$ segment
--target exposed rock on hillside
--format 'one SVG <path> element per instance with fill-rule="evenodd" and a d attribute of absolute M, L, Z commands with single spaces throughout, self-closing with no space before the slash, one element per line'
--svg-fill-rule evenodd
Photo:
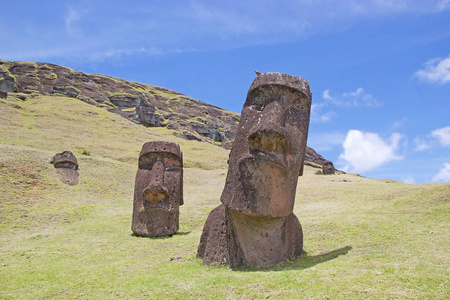
<path fill-rule="evenodd" d="M 195 140 L 218 144 L 227 149 L 231 148 L 239 120 L 239 114 L 221 109 L 212 105 L 196 100 L 174 91 L 164 88 L 125 80 L 97 74 L 88 74 L 55 64 L 27 62 L 13 62 L 0 60 L 0 90 L 23 100 L 39 95 L 46 95 L 65 96 L 79 99 L 91 104 L 104 107 L 111 111 L 119 114 L 139 124 L 150 127 L 166 127 L 175 131 L 175 135 L 186 139 Z M 305 159 L 305 163 L 315 167 L 321 167 L 325 159 L 308 146 Z"/>
<path fill-rule="evenodd" d="M 307 165 L 318 168 L 322 168 L 322 166 L 326 160 L 325 158 L 324 158 L 313 149 L 309 147 L 308 148 L 305 154 L 305 165 Z"/>
<path fill-rule="evenodd" d="M 37 94 L 65 96 L 79 99 L 94 105 L 107 107 L 108 109 L 140 124 L 157 127 L 164 126 L 177 131 L 177 135 L 184 138 L 220 144 L 228 145 L 227 140 L 234 137 L 233 130 L 239 121 L 239 114 L 227 111 L 165 88 L 138 83 L 96 74 L 86 74 L 69 68 L 47 63 L 14 62 L 0 61 L 0 89 L 6 92 L 26 94 L 32 96 Z"/>

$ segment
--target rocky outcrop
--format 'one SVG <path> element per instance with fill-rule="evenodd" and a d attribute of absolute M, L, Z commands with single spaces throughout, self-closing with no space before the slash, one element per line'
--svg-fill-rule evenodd
<path fill-rule="evenodd" d="M 317 168 L 322 168 L 323 164 L 325 163 L 326 159 L 319 154 L 313 149 L 309 147 L 308 146 L 305 155 L 305 165 L 308 165 Z"/>
<path fill-rule="evenodd" d="M 164 88 L 120 79 L 97 74 L 86 74 L 69 68 L 47 63 L 19 62 L 0 61 L 0 89 L 4 91 L 24 95 L 46 95 L 65 96 L 79 99 L 91 104 L 104 107 L 111 111 L 142 125 L 152 127 L 166 126 L 171 129 L 175 130 L 175 134 L 183 138 L 219 144 L 225 141 L 224 146 L 228 148 L 230 144 L 228 140 L 234 135 L 231 131 L 236 128 L 236 125 L 239 121 L 239 114 L 223 110 L 219 108 L 191 98 L 177 92 Z"/>
<path fill-rule="evenodd" d="M 1 64 L 0 66 L 0 90 L 4 92 L 15 92 L 16 90 L 15 82 L 15 78 L 12 76 L 11 75 L 7 69 L 5 69 Z"/>

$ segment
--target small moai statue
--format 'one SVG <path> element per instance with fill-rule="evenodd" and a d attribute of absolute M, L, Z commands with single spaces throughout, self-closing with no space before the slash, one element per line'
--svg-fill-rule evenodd
<path fill-rule="evenodd" d="M 256 77 L 249 89 L 246 101 L 243 108 L 234 143 L 230 153 L 228 173 L 221 199 L 222 204 L 211 211 L 205 223 L 198 248 L 197 257 L 202 258 L 204 264 L 227 264 L 232 268 L 242 266 L 264 266 L 277 264 L 302 254 L 303 240 L 302 226 L 293 212 L 298 175 L 302 175 L 310 117 L 311 97 L 308 81 L 300 77 L 279 73 L 263 73 Z"/>
<path fill-rule="evenodd" d="M 50 163 L 54 165 L 55 168 L 65 168 L 69 169 L 78 170 L 79 165 L 77 160 L 74 154 L 70 151 L 64 151 L 56 154 L 52 159 Z"/>
<path fill-rule="evenodd" d="M 323 163 L 322 170 L 323 175 L 331 175 L 335 174 L 335 169 L 333 164 L 332 161 L 327 160 Z"/>
<path fill-rule="evenodd" d="M 139 156 L 137 175 L 136 173 L 132 223 L 132 229 L 133 233 L 139 236 L 150 237 L 156 237 L 172 235 L 178 231 L 179 227 L 179 206 L 183 204 L 183 172 L 182 153 L 178 144 L 172 142 L 160 141 L 153 141 L 144 144 Z"/>
<path fill-rule="evenodd" d="M 79 176 L 78 169 L 79 167 L 78 162 L 74 154 L 70 151 L 65 151 L 56 154 L 51 160 L 50 163 L 54 165 L 59 180 L 64 183 L 70 185 L 77 185 L 79 181 Z"/>

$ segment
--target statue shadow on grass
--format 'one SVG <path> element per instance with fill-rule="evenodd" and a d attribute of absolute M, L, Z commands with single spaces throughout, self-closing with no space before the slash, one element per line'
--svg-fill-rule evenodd
<path fill-rule="evenodd" d="M 240 271 L 244 272 L 253 271 L 258 271 L 262 272 L 267 271 L 273 271 L 296 270 L 301 270 L 310 268 L 318 264 L 326 262 L 334 259 L 342 255 L 346 255 L 352 248 L 351 246 L 346 246 L 341 248 L 321 254 L 313 256 L 308 256 L 306 252 L 304 252 L 294 260 L 290 260 L 284 263 L 279 264 L 274 266 L 260 267 L 250 266 L 252 267 L 246 267 L 234 268 L 233 271 Z"/>
<path fill-rule="evenodd" d="M 161 239 L 168 239 L 173 237 L 174 236 L 179 236 L 186 235 L 190 234 L 191 231 L 188 231 L 184 232 L 177 232 L 171 235 L 164 236 L 158 237 L 148 237 L 140 236 L 134 233 L 131 233 L 131 236 L 138 238 L 149 239 L 156 239 L 154 240 Z"/>

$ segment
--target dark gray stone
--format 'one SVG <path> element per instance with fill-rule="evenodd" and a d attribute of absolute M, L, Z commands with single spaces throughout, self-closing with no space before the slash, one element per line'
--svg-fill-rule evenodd
<path fill-rule="evenodd" d="M 322 171 L 323 175 L 334 175 L 336 170 L 335 169 L 333 164 L 332 161 L 326 160 L 323 165 L 322 167 Z"/>

